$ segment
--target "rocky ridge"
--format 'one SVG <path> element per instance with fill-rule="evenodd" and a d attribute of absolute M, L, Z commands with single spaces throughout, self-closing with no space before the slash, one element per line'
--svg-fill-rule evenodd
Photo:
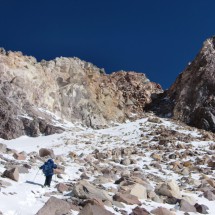
<path fill-rule="evenodd" d="M 149 109 L 153 110 L 159 115 L 171 117 L 178 120 L 185 122 L 186 124 L 210 131 L 215 132 L 215 67 L 215 37 L 206 40 L 204 43 L 202 48 L 196 57 L 178 77 L 173 85 L 166 91 L 162 94 L 158 95 L 150 105 Z"/>
<path fill-rule="evenodd" d="M 25 56 L 20 52 L 7 52 L 1 48 L 0 53 L 0 117 L 1 121 L 0 126 L 1 128 L 0 137 L 7 139 L 15 138 L 25 134 L 32 136 L 37 136 L 41 134 L 49 134 L 63 131 L 63 129 L 58 127 L 53 126 L 53 117 L 48 113 L 50 112 L 56 115 L 61 121 L 78 122 L 90 127 L 96 128 L 100 128 L 114 122 L 123 122 L 127 119 L 133 119 L 140 118 L 146 104 L 150 103 L 151 99 L 151 95 L 162 92 L 161 86 L 149 81 L 144 74 L 140 73 L 119 71 L 110 75 L 106 75 L 103 69 L 98 68 L 92 64 L 81 60 L 77 58 L 66 58 L 62 57 L 49 61 L 42 60 L 40 63 L 33 57 L 29 56 Z"/>

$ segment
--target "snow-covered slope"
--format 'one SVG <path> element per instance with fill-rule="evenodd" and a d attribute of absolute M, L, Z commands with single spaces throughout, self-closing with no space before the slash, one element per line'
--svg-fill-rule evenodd
<path fill-rule="evenodd" d="M 51 196 L 63 199 L 71 198 L 72 190 L 66 191 L 62 193 L 58 192 L 55 186 L 60 183 L 69 184 L 73 187 L 80 180 L 80 176 L 85 172 L 89 179 L 85 179 L 92 183 L 101 176 L 106 176 L 102 170 L 106 168 L 112 170 L 119 169 L 110 175 L 110 179 L 108 183 L 101 183 L 103 189 L 109 192 L 111 198 L 114 194 L 114 190 L 119 191 L 120 185 L 114 184 L 115 180 L 126 175 L 128 178 L 135 174 L 143 175 L 154 191 L 156 186 L 160 183 L 167 183 L 168 180 L 174 179 L 179 187 L 182 195 L 192 196 L 197 203 L 206 205 L 209 208 L 208 213 L 213 215 L 215 211 L 215 206 L 214 201 L 210 201 L 202 195 L 200 188 L 207 187 L 214 193 L 213 186 L 214 170 L 208 167 L 208 163 L 214 153 L 212 146 L 213 142 L 213 138 L 212 134 L 164 119 L 160 119 L 149 115 L 142 119 L 134 122 L 128 122 L 124 124 L 119 124 L 114 127 L 98 130 L 75 126 L 71 127 L 70 131 L 59 134 L 34 138 L 25 136 L 12 140 L 5 140 L 1 139 L 1 143 L 6 144 L 9 149 L 14 149 L 18 152 L 26 151 L 27 155 L 26 161 L 17 160 L 13 157 L 13 153 L 1 153 L 0 164 L 0 173 L 4 172 L 9 163 L 18 165 L 29 164 L 31 168 L 28 173 L 20 173 L 18 182 L 9 179 L 4 177 L 0 177 L 0 211 L 5 215 L 32 215 L 37 213 Z M 44 176 L 39 169 L 45 159 L 33 157 L 35 151 L 38 153 L 40 148 L 52 148 L 56 157 L 55 162 L 59 165 L 65 167 L 64 174 L 54 175 L 51 188 L 42 188 L 41 186 L 44 182 Z M 149 192 L 147 199 L 139 199 L 142 204 L 140 207 L 150 211 L 161 206 L 169 209 L 176 214 L 184 214 L 184 212 L 179 210 L 181 203 L 171 204 L 165 203 L 167 197 L 159 194 L 155 192 L 160 200 L 154 201 L 149 196 Z M 130 205 L 124 204 L 124 208 L 120 208 L 113 204 L 110 206 L 105 205 L 105 208 L 115 214 L 122 214 L 119 210 L 123 210 L 130 214 L 137 205 Z M 212 187 L 203 185 L 210 179 Z M 198 159 L 205 161 L 196 168 Z M 115 156 L 116 149 L 121 152 L 119 156 Z M 185 160 L 190 162 L 189 166 L 184 165 Z M 79 212 L 72 210 L 70 214 L 78 214 Z M 78 157 L 68 155 L 71 151 Z M 3 185 L 6 182 L 10 182 L 11 186 Z M 125 148 L 130 152 L 122 153 Z M 99 159 L 98 151 L 102 154 Z M 126 158 L 128 162 L 123 163 Z M 107 152 L 108 156 L 104 157 Z"/>

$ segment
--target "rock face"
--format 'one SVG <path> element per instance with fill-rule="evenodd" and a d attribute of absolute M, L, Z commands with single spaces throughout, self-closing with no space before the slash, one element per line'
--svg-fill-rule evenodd
<path fill-rule="evenodd" d="M 215 85 L 215 36 L 205 41 L 201 50 L 192 63 L 189 64 L 186 69 L 182 72 L 168 91 L 161 95 L 157 97 L 151 105 L 150 104 L 151 108 L 161 115 L 172 116 L 176 119 L 180 120 L 192 126 L 210 131 L 215 132 L 215 91 L 214 93 Z"/>
<path fill-rule="evenodd" d="M 20 52 L 10 52 L 1 51 L 0 56 L 0 129 L 0 138 L 11 139 L 26 134 L 30 136 L 37 136 L 41 134 L 52 134 L 58 132 L 62 132 L 62 129 L 55 126 L 52 124 L 53 116 L 49 113 L 52 112 L 63 120 L 79 122 L 94 128 L 99 128 L 104 126 L 113 121 L 122 122 L 131 117 L 140 117 L 146 104 L 151 101 L 151 95 L 162 92 L 160 85 L 150 82 L 144 74 L 140 73 L 119 71 L 110 75 L 106 75 L 103 69 L 98 68 L 90 63 L 84 62 L 77 58 L 59 58 L 49 61 L 42 60 L 38 63 L 34 57 L 25 56 Z"/>

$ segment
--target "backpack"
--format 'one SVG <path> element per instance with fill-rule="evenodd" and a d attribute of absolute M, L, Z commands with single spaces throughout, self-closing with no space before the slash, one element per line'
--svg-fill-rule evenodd
<path fill-rule="evenodd" d="M 47 175 L 51 173 L 52 171 L 52 165 L 50 163 L 46 162 L 43 166 L 43 170 L 42 168 L 44 174 Z"/>

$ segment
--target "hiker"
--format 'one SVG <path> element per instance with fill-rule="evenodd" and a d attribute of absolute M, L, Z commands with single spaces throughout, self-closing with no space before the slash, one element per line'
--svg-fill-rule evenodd
<path fill-rule="evenodd" d="M 41 169 L 43 172 L 46 178 L 45 181 L 44 186 L 46 186 L 50 187 L 51 181 L 52 181 L 52 177 L 54 173 L 53 169 L 56 169 L 57 167 L 57 166 L 52 159 L 50 159 L 42 165 L 39 169 Z"/>

